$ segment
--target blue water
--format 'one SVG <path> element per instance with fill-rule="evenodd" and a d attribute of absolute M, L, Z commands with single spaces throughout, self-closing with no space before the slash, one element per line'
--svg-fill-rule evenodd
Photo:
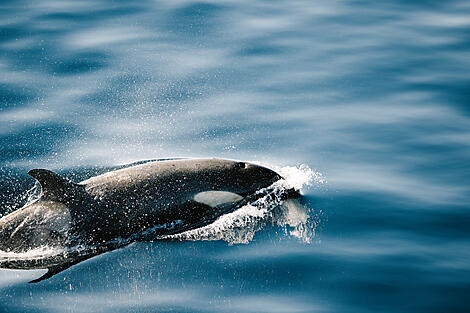
<path fill-rule="evenodd" d="M 326 177 L 327 184 L 315 182 L 303 187 L 302 205 L 310 215 L 310 243 L 290 234 L 291 228 L 268 222 L 245 243 L 232 243 L 224 240 L 162 241 L 137 243 L 88 260 L 35 285 L 26 283 L 45 271 L 0 270 L 0 312 L 469 312 L 470 276 L 470 4 L 466 1 L 247 1 L 205 2 L 183 1 L 2 1 L 0 5 L 0 211 L 3 215 L 23 206 L 34 181 L 25 172 L 38 167 L 55 170 L 78 181 L 127 162 L 164 157 L 219 157 L 259 161 L 281 167 L 306 165 Z"/>

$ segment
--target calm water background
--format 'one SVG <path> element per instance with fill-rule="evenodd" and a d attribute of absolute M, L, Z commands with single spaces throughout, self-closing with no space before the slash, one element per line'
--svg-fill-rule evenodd
<path fill-rule="evenodd" d="M 44 282 L 31 285 L 26 282 L 41 275 L 38 271 L 0 271 L 0 312 L 185 312 L 469 312 L 470 276 L 470 3 L 466 1 L 394 1 L 386 4 L 373 1 L 139 1 L 2 1 L 0 5 L 0 213 L 5 214 L 24 204 L 24 194 L 35 182 L 25 174 L 29 168 L 44 167 L 64 173 L 77 181 L 105 168 L 136 160 L 172 156 L 205 157 L 217 156 L 295 166 L 304 164 L 323 173 L 328 180 L 327 186 L 305 188 L 303 201 L 313 215 L 322 216 L 311 245 L 286 235 L 283 228 L 268 225 L 248 244 L 230 246 L 224 241 L 195 241 L 140 243 L 88 260 Z"/>

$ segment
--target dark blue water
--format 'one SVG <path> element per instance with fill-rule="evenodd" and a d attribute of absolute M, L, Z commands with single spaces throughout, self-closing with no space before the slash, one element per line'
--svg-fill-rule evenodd
<path fill-rule="evenodd" d="M 0 312 L 420 312 L 469 312 L 470 276 L 470 4 L 466 1 L 396 1 L 384 4 L 374 1 L 232 1 L 223 2 L 157 1 L 126 2 L 122 1 L 2 1 L 0 5 L 0 162 L 1 214 L 6 214 L 23 205 L 34 182 L 25 172 L 38 167 L 53 169 L 77 181 L 130 161 L 163 157 L 220 157 L 259 161 L 281 167 L 306 165 L 327 177 L 327 185 L 315 181 L 304 187 L 301 205 L 309 215 L 307 240 L 291 235 L 292 228 L 267 220 L 241 244 L 227 240 L 197 240 L 142 242 L 107 253 L 81 263 L 37 285 L 26 283 L 44 271 L 0 270 Z"/>

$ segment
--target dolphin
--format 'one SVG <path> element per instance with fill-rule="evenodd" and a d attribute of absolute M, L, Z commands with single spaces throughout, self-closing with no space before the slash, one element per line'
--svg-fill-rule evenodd
<path fill-rule="evenodd" d="M 109 172 L 75 183 L 51 171 L 44 169 L 34 169 L 27 172 L 38 181 L 41 187 L 41 194 L 37 200 L 0 219 L 0 250 L 6 252 L 21 253 L 45 246 L 63 248 L 84 244 L 88 246 L 100 246 L 123 238 L 132 240 L 126 242 L 145 239 L 146 234 L 161 235 L 173 234 L 208 225 L 220 216 L 250 201 L 259 194 L 259 190 L 268 187 L 282 178 L 278 173 L 265 167 L 246 162 L 224 159 L 213 158 L 211 159 L 173 159 L 161 161 L 151 161 Z M 64 269 L 60 266 L 53 273 Z"/>

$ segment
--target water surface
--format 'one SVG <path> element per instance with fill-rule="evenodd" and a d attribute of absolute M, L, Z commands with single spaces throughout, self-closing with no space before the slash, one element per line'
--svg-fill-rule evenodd
<path fill-rule="evenodd" d="M 470 5 L 465 1 L 396 1 L 388 4 L 371 1 L 143 1 L 136 3 L 106 0 L 99 2 L 75 1 L 3 1 L 0 5 L 0 210 L 3 215 L 23 205 L 34 182 L 26 173 L 31 168 L 49 168 L 79 181 L 113 167 L 138 160 L 166 157 L 222 157 L 263 162 L 280 167 L 305 165 L 324 176 L 329 183 L 304 186 L 302 203 L 309 215 L 310 243 L 291 235 L 291 228 L 267 221 L 245 244 L 231 244 L 225 240 L 139 243 L 93 258 L 39 284 L 26 284 L 41 272 L 0 270 L 0 312 L 166 312 L 468 312 L 470 287 L 469 245 L 470 137 L 469 93 L 470 79 Z"/>

